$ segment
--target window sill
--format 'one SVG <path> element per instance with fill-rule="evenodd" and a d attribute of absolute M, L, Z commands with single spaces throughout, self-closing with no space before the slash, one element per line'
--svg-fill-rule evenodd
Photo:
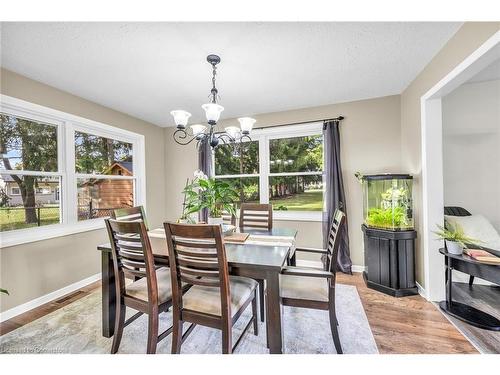
<path fill-rule="evenodd" d="M 101 229 L 105 229 L 104 223 L 103 219 L 100 218 L 77 223 L 75 224 L 60 224 L 48 225 L 44 227 L 30 228 L 22 229 L 1 233 L 0 248 L 5 248 L 13 246 L 55 238 L 79 233 Z"/>
<path fill-rule="evenodd" d="M 322 221 L 322 211 L 273 211 L 273 219 L 277 221 L 297 221 L 318 222 Z"/>

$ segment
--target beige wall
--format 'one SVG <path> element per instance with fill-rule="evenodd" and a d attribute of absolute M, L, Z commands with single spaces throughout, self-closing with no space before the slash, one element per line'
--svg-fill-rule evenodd
<path fill-rule="evenodd" d="M 49 293 L 93 275 L 100 271 L 99 254 L 96 249 L 96 245 L 106 241 L 105 230 L 98 230 L 0 249 L 0 285 L 9 290 L 11 295 L 1 298 L 0 311 L 4 311 L 13 307 Z M 165 215 L 165 177 L 164 158 L 165 146 L 163 134 L 164 130 L 151 124 L 72 95 L 6 70 L 1 69 L 1 93 L 7 95 L 100 122 L 145 135 L 146 163 L 147 215 L 152 225 L 160 225 Z"/>
<path fill-rule="evenodd" d="M 432 60 L 416 78 L 404 91 L 401 95 L 401 144 L 402 168 L 415 176 L 414 187 L 416 228 L 419 233 L 422 233 L 423 224 L 421 215 L 422 211 L 422 188 L 421 183 L 422 171 L 420 99 L 424 94 L 496 32 L 500 30 L 500 23 L 465 23 L 445 46 Z M 418 282 L 424 287 L 423 252 L 421 242 L 417 238 L 417 250 L 416 269 Z"/>
<path fill-rule="evenodd" d="M 256 127 L 261 127 L 336 117 L 341 114 L 346 117 L 341 126 L 342 163 L 349 219 L 351 249 L 353 265 L 364 265 L 361 225 L 362 221 L 362 202 L 361 187 L 354 176 L 355 172 L 359 170 L 364 173 L 389 172 L 400 172 L 400 99 L 398 95 L 380 98 L 281 112 L 256 115 L 252 116 L 257 119 Z M 198 168 L 195 146 L 178 146 L 172 139 L 173 129 L 168 127 L 165 131 L 166 140 L 167 216 L 171 219 L 179 218 L 181 211 L 182 196 L 181 192 L 187 178 L 191 178 L 193 171 Z M 298 230 L 298 242 L 299 246 L 317 247 L 322 245 L 321 222 L 280 221 L 275 225 L 293 227 Z M 221 128 L 238 122 L 235 120 L 225 120 L 220 123 Z"/>

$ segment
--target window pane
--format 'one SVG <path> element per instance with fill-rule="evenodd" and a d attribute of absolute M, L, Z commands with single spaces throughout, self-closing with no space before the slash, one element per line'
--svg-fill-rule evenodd
<path fill-rule="evenodd" d="M 76 164 L 75 169 L 77 173 L 116 175 L 122 175 L 129 176 L 133 175 L 133 162 L 132 144 L 118 141 L 81 132 L 75 132 L 75 160 Z"/>
<path fill-rule="evenodd" d="M 57 171 L 58 167 L 57 162 L 57 126 L 38 122 L 23 118 L 1 113 L 0 140 L 0 169 L 10 169 L 36 171 Z"/>
<path fill-rule="evenodd" d="M 245 142 L 233 145 L 230 144 L 218 146 L 215 151 L 215 174 L 218 175 L 253 174 L 259 174 L 259 145 L 257 141 L 253 141 L 251 142 Z"/>
<path fill-rule="evenodd" d="M 0 174 L 0 232 L 33 227 L 43 226 L 51 224 L 61 223 L 59 196 L 60 182 L 60 177 L 49 177 L 18 175 Z"/>
<path fill-rule="evenodd" d="M 269 141 L 270 153 L 270 173 L 289 172 L 323 171 L 323 139 L 322 135 L 316 135 L 314 136 L 309 136 L 289 138 L 279 139 L 272 139 Z"/>
<path fill-rule="evenodd" d="M 231 184 L 238 191 L 240 198 L 238 203 L 244 202 L 248 202 L 259 203 L 259 177 L 244 177 L 242 178 L 228 178 L 222 179 Z M 239 206 L 239 204 L 236 205 Z"/>
<path fill-rule="evenodd" d="M 110 216 L 112 210 L 119 208 L 134 207 L 134 181 L 130 179 L 78 179 L 77 185 L 78 213 L 78 221 L 102 217 L 106 217 Z"/>
<path fill-rule="evenodd" d="M 310 175 L 306 176 L 300 176 L 270 177 L 269 184 L 269 200 L 273 205 L 274 210 L 309 211 L 322 211 L 323 207 L 323 183 L 321 175 Z"/>

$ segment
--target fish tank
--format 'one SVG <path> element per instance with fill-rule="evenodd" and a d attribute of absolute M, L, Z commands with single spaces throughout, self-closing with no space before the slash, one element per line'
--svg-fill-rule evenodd
<path fill-rule="evenodd" d="M 413 184 L 413 176 L 406 174 L 387 174 L 365 175 L 356 174 L 358 178 L 361 182 L 363 187 L 363 200 L 364 222 L 367 227 L 392 231 L 405 231 L 414 229 L 412 190 Z"/>

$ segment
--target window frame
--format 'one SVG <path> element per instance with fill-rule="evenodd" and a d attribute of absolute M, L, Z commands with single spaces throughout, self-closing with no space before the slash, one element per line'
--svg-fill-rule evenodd
<path fill-rule="evenodd" d="M 5 95 L 1 95 L 0 106 L 1 112 L 57 126 L 57 146 L 58 168 L 57 172 L 48 172 L 13 170 L 9 170 L 8 174 L 43 176 L 47 177 L 56 177 L 60 179 L 59 192 L 60 223 L 38 227 L 34 227 L 1 232 L 2 238 L 0 248 L 47 239 L 104 228 L 104 219 L 100 218 L 78 221 L 77 209 L 77 178 L 87 178 L 126 179 L 130 178 L 135 180 L 134 189 L 134 204 L 146 207 L 145 152 L 145 136 L 140 134 L 50 108 Z M 75 131 L 80 131 L 132 144 L 133 150 L 133 164 L 134 176 L 119 176 L 84 174 L 78 174 L 75 170 L 75 145 L 74 141 Z M 6 171 L 1 168 L 0 173 Z"/>
<path fill-rule="evenodd" d="M 322 135 L 323 122 L 314 122 L 301 124 L 255 129 L 251 134 L 252 141 L 259 141 L 259 174 L 253 174 L 219 175 L 214 177 L 219 179 L 230 178 L 259 177 L 259 185 L 260 203 L 269 203 L 269 178 L 275 176 L 312 175 L 322 175 L 325 182 L 325 175 L 324 171 L 302 172 L 292 172 L 270 173 L 270 140 L 319 135 Z M 273 211 L 273 217 L 278 220 L 303 221 L 322 221 L 322 215 L 322 211 Z M 215 171 L 215 156 L 212 161 L 212 170 Z M 324 149 L 324 138 L 323 140 L 323 151 Z M 325 188 L 323 195 L 325 198 Z"/>

